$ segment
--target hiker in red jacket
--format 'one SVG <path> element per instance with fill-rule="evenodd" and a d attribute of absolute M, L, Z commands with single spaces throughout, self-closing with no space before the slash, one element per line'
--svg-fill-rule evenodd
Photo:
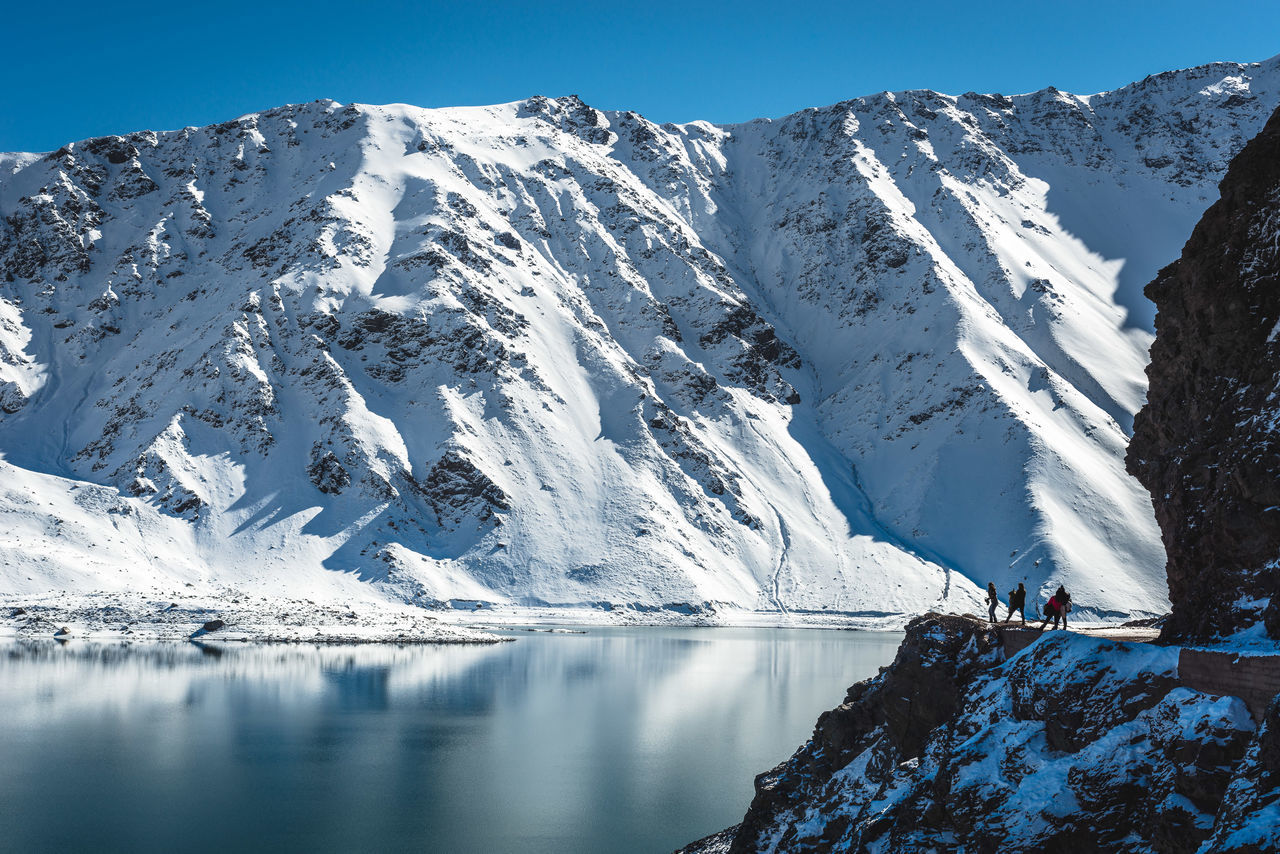
<path fill-rule="evenodd" d="M 1045 606 L 1044 611 L 1045 617 L 1039 628 L 1042 632 L 1049 621 L 1053 619 L 1053 629 L 1057 629 L 1061 619 L 1064 631 L 1067 627 L 1066 622 L 1066 614 L 1070 609 L 1070 596 L 1061 585 Z"/>

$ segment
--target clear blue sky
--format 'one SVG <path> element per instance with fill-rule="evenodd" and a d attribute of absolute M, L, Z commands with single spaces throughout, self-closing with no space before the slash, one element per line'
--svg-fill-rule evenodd
<path fill-rule="evenodd" d="M 1025 92 L 1051 85 L 1079 93 L 1107 90 L 1155 72 L 1223 59 L 1253 62 L 1280 53 L 1280 0 L 1208 0 L 1022 2 L 860 2 L 651 0 L 647 2 L 392 2 L 338 3 L 326 0 L 229 4 L 67 2 L 10 4 L 1 14 L 0 150 L 44 151 L 87 136 L 205 124 L 282 104 L 328 97 L 344 102 L 405 102 L 428 106 L 506 102 L 538 94 L 579 94 L 594 107 L 634 109 L 655 120 L 730 122 L 775 115 L 887 89 L 931 88 L 947 92 Z"/>

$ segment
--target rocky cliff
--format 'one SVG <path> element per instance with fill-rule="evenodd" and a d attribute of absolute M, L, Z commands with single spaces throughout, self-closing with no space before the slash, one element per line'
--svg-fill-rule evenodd
<path fill-rule="evenodd" d="M 1280 254 L 1280 115 L 1279 111 L 1233 161 L 1221 185 L 1221 198 L 1204 214 L 1178 259 L 1145 288 L 1157 307 L 1157 335 L 1151 351 L 1149 400 L 1138 415 L 1127 459 L 1129 470 L 1151 491 L 1168 558 L 1167 571 L 1172 613 L 1164 632 L 1168 640 L 1212 638 L 1256 628 L 1280 640 Z"/>
<path fill-rule="evenodd" d="M 845 852 L 1019 852 L 1173 854 L 1224 852 L 1263 854 L 1280 843 L 1280 764 L 1275 747 L 1280 705 L 1274 704 L 1258 727 L 1240 698 L 1206 695 L 1179 684 L 1177 648 L 1109 641 L 1063 632 L 1052 633 L 1005 662 L 994 630 L 978 619 L 930 614 L 913 621 L 895 660 L 880 676 L 851 688 L 843 703 L 820 718 L 812 738 L 786 762 L 757 778 L 755 797 L 741 825 L 689 846 L 686 852 Z"/>

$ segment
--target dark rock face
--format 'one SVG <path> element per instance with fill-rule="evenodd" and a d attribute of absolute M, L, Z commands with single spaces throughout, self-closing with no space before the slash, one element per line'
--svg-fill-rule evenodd
<path fill-rule="evenodd" d="M 1256 738 L 1250 746 L 1228 787 L 1213 828 L 1210 850 L 1216 854 L 1258 854 L 1280 850 L 1280 700 L 1271 704 Z"/>
<path fill-rule="evenodd" d="M 351 483 L 350 475 L 333 452 L 324 449 L 317 443 L 313 448 L 311 454 L 311 460 L 307 470 L 311 482 L 322 492 L 329 494 L 338 494 Z"/>
<path fill-rule="evenodd" d="M 852 686 L 842 704 L 820 717 L 812 739 L 784 763 L 756 778 L 756 795 L 731 847 L 732 852 L 750 852 L 764 849 L 766 839 L 776 835 L 780 825 L 786 826 L 780 848 L 789 850 L 820 850 L 824 848 L 799 845 L 793 823 L 811 800 L 829 784 L 835 774 L 864 752 L 874 752 L 873 764 L 879 771 L 890 772 L 900 762 L 917 758 L 930 731 L 954 714 L 962 691 L 976 673 L 999 662 L 998 636 L 983 622 L 970 618 L 929 614 L 912 621 L 894 662 L 877 678 Z M 849 830 L 847 820 L 831 828 L 832 833 Z"/>
<path fill-rule="evenodd" d="M 933 614 L 915 620 L 916 631 L 910 630 L 885 678 L 885 691 L 880 701 L 887 733 L 901 756 L 908 759 L 921 755 L 927 734 L 953 715 L 967 686 L 973 682 L 973 675 L 999 661 L 999 634 L 984 623 L 968 618 Z"/>
<path fill-rule="evenodd" d="M 1262 620 L 1270 637 L 1280 639 L 1280 496 L 1280 339 L 1276 332 L 1280 314 L 1280 110 L 1234 160 L 1221 184 L 1221 199 L 1206 212 L 1177 261 L 1164 269 L 1145 291 L 1158 307 L 1147 405 L 1138 415 L 1126 466 L 1151 492 L 1168 557 L 1167 572 L 1173 612 L 1161 635 L 1166 640 L 1202 639 L 1230 634 Z"/>
<path fill-rule="evenodd" d="M 731 827 L 693 842 L 677 850 L 674 854 L 726 854 L 730 852 L 732 843 L 739 829 L 738 825 Z"/>
<path fill-rule="evenodd" d="M 482 522 L 492 520 L 496 512 L 509 510 L 510 504 L 508 496 L 472 462 L 456 450 L 448 450 L 429 471 L 423 485 L 423 490 L 438 519 L 456 521 L 468 515 L 473 515 Z"/>

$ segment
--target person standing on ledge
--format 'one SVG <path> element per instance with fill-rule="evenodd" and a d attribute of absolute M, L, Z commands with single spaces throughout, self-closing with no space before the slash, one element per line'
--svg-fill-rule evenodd
<path fill-rule="evenodd" d="M 989 582 L 987 590 L 987 599 L 989 607 L 989 612 L 990 622 L 994 624 L 997 622 L 996 610 L 999 604 L 998 600 L 998 596 L 994 582 Z"/>
<path fill-rule="evenodd" d="M 1066 613 L 1070 608 L 1070 596 L 1065 590 L 1064 586 L 1060 586 L 1049 600 L 1044 609 L 1045 618 L 1039 628 L 1042 632 L 1049 621 L 1053 619 L 1053 629 L 1057 630 L 1060 619 L 1062 621 L 1064 630 L 1066 629 Z"/>
<path fill-rule="evenodd" d="M 1022 624 L 1026 625 L 1025 611 L 1026 591 L 1023 583 L 1019 583 L 1017 589 L 1009 592 L 1008 605 L 1008 614 L 1005 622 L 1010 622 L 1013 614 L 1016 611 L 1020 613 Z"/>

